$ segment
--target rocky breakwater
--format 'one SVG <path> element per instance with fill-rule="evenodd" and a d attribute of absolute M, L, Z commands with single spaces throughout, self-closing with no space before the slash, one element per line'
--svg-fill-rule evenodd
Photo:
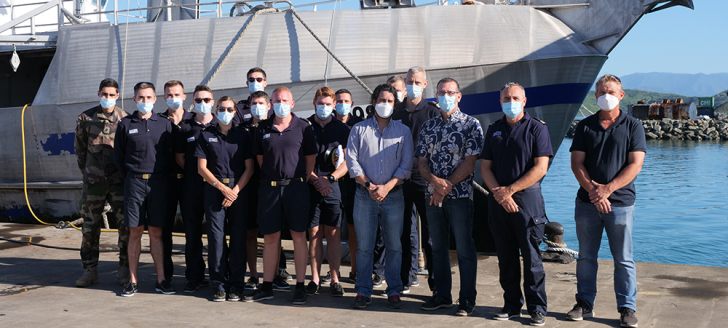
<path fill-rule="evenodd" d="M 644 128 L 647 139 L 660 140 L 728 140 L 728 118 L 722 116 L 721 118 L 690 120 L 683 120 L 664 118 L 661 120 L 641 120 Z M 579 121 L 574 121 L 571 126 L 566 135 L 567 138 L 573 138 L 576 125 Z"/>

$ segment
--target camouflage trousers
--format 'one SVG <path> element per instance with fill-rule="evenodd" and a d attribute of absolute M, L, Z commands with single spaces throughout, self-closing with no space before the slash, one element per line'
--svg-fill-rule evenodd
<path fill-rule="evenodd" d="M 80 212 L 84 220 L 82 228 L 82 242 L 80 254 L 84 269 L 92 269 L 98 267 L 99 255 L 99 242 L 103 218 L 102 217 L 106 201 L 110 204 L 112 210 L 108 214 L 108 220 L 116 220 L 118 231 L 119 267 L 129 267 L 127 252 L 129 236 L 129 229 L 124 225 L 123 202 L 124 191 L 123 184 L 91 184 L 83 183 L 83 193 L 80 205 Z"/>

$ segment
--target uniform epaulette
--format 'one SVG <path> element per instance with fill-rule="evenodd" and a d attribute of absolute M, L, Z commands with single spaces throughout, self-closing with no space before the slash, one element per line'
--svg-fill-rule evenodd
<path fill-rule="evenodd" d="M 432 105 L 437 108 L 440 109 L 439 103 L 432 101 L 427 102 L 431 105 Z"/>
<path fill-rule="evenodd" d="M 311 126 L 312 124 L 309 119 L 298 117 L 307 123 Z"/>
<path fill-rule="evenodd" d="M 500 119 L 499 119 L 495 121 L 490 124 L 489 126 L 491 126 L 500 122 L 502 120 Z"/>
<path fill-rule="evenodd" d="M 532 117 L 533 119 L 543 124 L 543 125 L 547 125 L 548 124 L 544 121 L 538 118 L 534 117 Z"/>

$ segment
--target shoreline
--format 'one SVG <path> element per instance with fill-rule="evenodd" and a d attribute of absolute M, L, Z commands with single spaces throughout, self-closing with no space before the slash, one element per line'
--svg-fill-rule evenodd
<path fill-rule="evenodd" d="M 728 140 L 728 118 L 724 113 L 714 118 L 691 120 L 685 120 L 665 118 L 658 120 L 640 120 L 645 131 L 646 140 L 690 140 L 699 141 L 703 140 L 712 141 L 723 141 Z M 573 139 L 576 126 L 580 120 L 574 120 L 566 133 L 565 138 Z"/>

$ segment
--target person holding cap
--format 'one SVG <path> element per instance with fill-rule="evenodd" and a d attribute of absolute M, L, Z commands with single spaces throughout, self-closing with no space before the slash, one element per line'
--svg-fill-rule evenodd
<path fill-rule="evenodd" d="M 392 119 L 394 108 L 400 103 L 396 96 L 396 90 L 390 85 L 382 84 L 375 89 L 372 95 L 371 102 L 375 109 L 375 116 L 355 125 L 350 133 L 347 145 L 346 160 L 350 175 L 358 182 L 354 207 L 354 223 L 357 233 L 357 294 L 353 307 L 362 309 L 371 303 L 373 284 L 371 276 L 373 260 L 373 252 L 377 228 L 381 223 L 386 251 L 386 263 L 395 265 L 386 265 L 385 274 L 388 286 L 386 290 L 389 308 L 402 309 L 403 303 L 399 295 L 403 287 L 400 275 L 400 266 L 402 255 L 401 241 L 404 209 L 404 198 L 401 183 L 411 175 L 413 152 L 412 135 L 409 128 L 400 122 Z"/>

